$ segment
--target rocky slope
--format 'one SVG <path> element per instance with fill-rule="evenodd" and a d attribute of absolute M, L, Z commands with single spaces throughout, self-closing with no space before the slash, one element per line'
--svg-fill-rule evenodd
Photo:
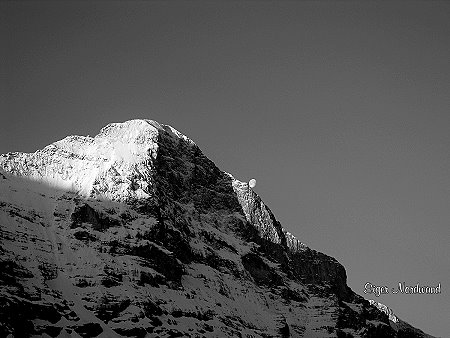
<path fill-rule="evenodd" d="M 330 337 L 428 337 L 423 332 L 399 320 L 394 323 L 383 309 L 356 294 L 347 286 L 345 268 L 333 258 L 308 248 L 284 229 L 261 199 L 249 186 L 217 168 L 191 140 L 171 127 L 147 119 L 107 125 L 95 138 L 76 136 L 68 137 L 32 154 L 10 153 L 0 156 L 0 337 L 23 337 L 33 336 L 54 337 Z"/>

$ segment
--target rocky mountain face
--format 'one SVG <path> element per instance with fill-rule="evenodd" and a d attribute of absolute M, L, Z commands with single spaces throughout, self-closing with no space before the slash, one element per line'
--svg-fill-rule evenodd
<path fill-rule="evenodd" d="M 0 337 L 290 337 L 430 337 L 395 317 L 395 322 L 383 308 L 354 293 L 346 284 L 346 270 L 335 259 L 309 248 L 284 229 L 268 207 L 247 184 L 220 170 L 204 155 L 194 142 L 171 127 L 147 119 L 107 125 L 96 137 L 70 136 L 32 154 L 10 153 L 0 156 Z"/>

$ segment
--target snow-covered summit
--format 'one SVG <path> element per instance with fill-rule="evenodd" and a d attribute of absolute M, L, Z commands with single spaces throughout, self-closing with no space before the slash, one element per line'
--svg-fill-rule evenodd
<path fill-rule="evenodd" d="M 87 197 L 100 197 L 115 200 L 124 200 L 132 198 L 148 198 L 151 194 L 149 187 L 150 171 L 158 150 L 158 135 L 162 132 L 175 139 L 180 138 L 193 145 L 192 141 L 172 127 L 150 120 L 132 120 L 121 123 L 112 123 L 102 128 L 99 134 L 94 137 L 82 136 L 69 136 L 31 154 L 23 153 L 10 153 L 0 156 L 0 165 L 3 169 L 16 175 L 47 183 L 52 186 L 63 189 L 69 189 Z"/>
<path fill-rule="evenodd" d="M 94 138 L 105 138 L 111 140 L 117 139 L 124 143 L 150 143 L 154 141 L 154 134 L 161 130 L 173 134 L 174 137 L 180 138 L 192 144 L 194 143 L 192 140 L 171 126 L 159 123 L 153 120 L 145 119 L 133 119 L 135 120 L 130 120 L 120 123 L 111 123 L 102 128 L 99 134 Z"/>

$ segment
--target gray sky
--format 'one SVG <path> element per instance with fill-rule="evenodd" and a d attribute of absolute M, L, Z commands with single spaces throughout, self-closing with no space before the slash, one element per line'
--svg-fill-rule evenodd
<path fill-rule="evenodd" d="M 95 135 L 105 124 L 136 118 L 150 118 L 173 126 L 193 139 L 220 168 L 243 180 L 255 177 L 259 181 L 256 190 L 286 228 L 311 247 L 335 257 L 346 267 L 349 285 L 360 295 L 366 282 L 394 287 L 399 283 L 431 285 L 441 283 L 442 295 L 385 295 L 376 299 L 393 308 L 399 317 L 431 334 L 449 337 L 450 287 L 450 132 L 450 2 L 438 1 L 289 1 L 203 2 L 197 1 L 143 2 L 52 2 L 0 2 L 1 46 L 1 94 L 0 153 L 11 151 L 32 152 L 70 134 Z"/>

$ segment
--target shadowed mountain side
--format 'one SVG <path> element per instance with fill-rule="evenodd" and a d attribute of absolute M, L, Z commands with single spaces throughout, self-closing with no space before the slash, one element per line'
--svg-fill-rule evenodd
<path fill-rule="evenodd" d="M 345 269 L 333 258 L 308 248 L 283 229 L 271 211 L 248 185 L 219 170 L 192 141 L 170 127 L 147 121 L 136 120 L 107 126 L 100 133 L 110 138 L 79 139 L 74 137 L 47 147 L 40 154 L 6 154 L 0 160 L 3 168 L 21 177 L 5 174 L 0 177 L 0 233 L 1 249 L 0 335 L 27 336 L 33 335 L 99 337 L 128 336 L 132 337 L 189 336 L 201 335 L 215 337 L 252 335 L 256 337 L 401 337 L 403 325 L 392 326 L 387 315 L 356 294 L 347 286 Z M 28 179 L 40 176 L 47 182 L 59 182 L 59 174 L 71 178 L 74 191 L 57 190 Z M 128 138 L 119 146 L 125 149 L 112 159 L 106 149 L 98 156 L 88 149 L 98 143 L 117 154 L 115 146 L 122 136 Z M 425 337 L 422 331 L 408 328 L 411 337 Z M 87 165 L 91 171 L 78 171 Z"/>

